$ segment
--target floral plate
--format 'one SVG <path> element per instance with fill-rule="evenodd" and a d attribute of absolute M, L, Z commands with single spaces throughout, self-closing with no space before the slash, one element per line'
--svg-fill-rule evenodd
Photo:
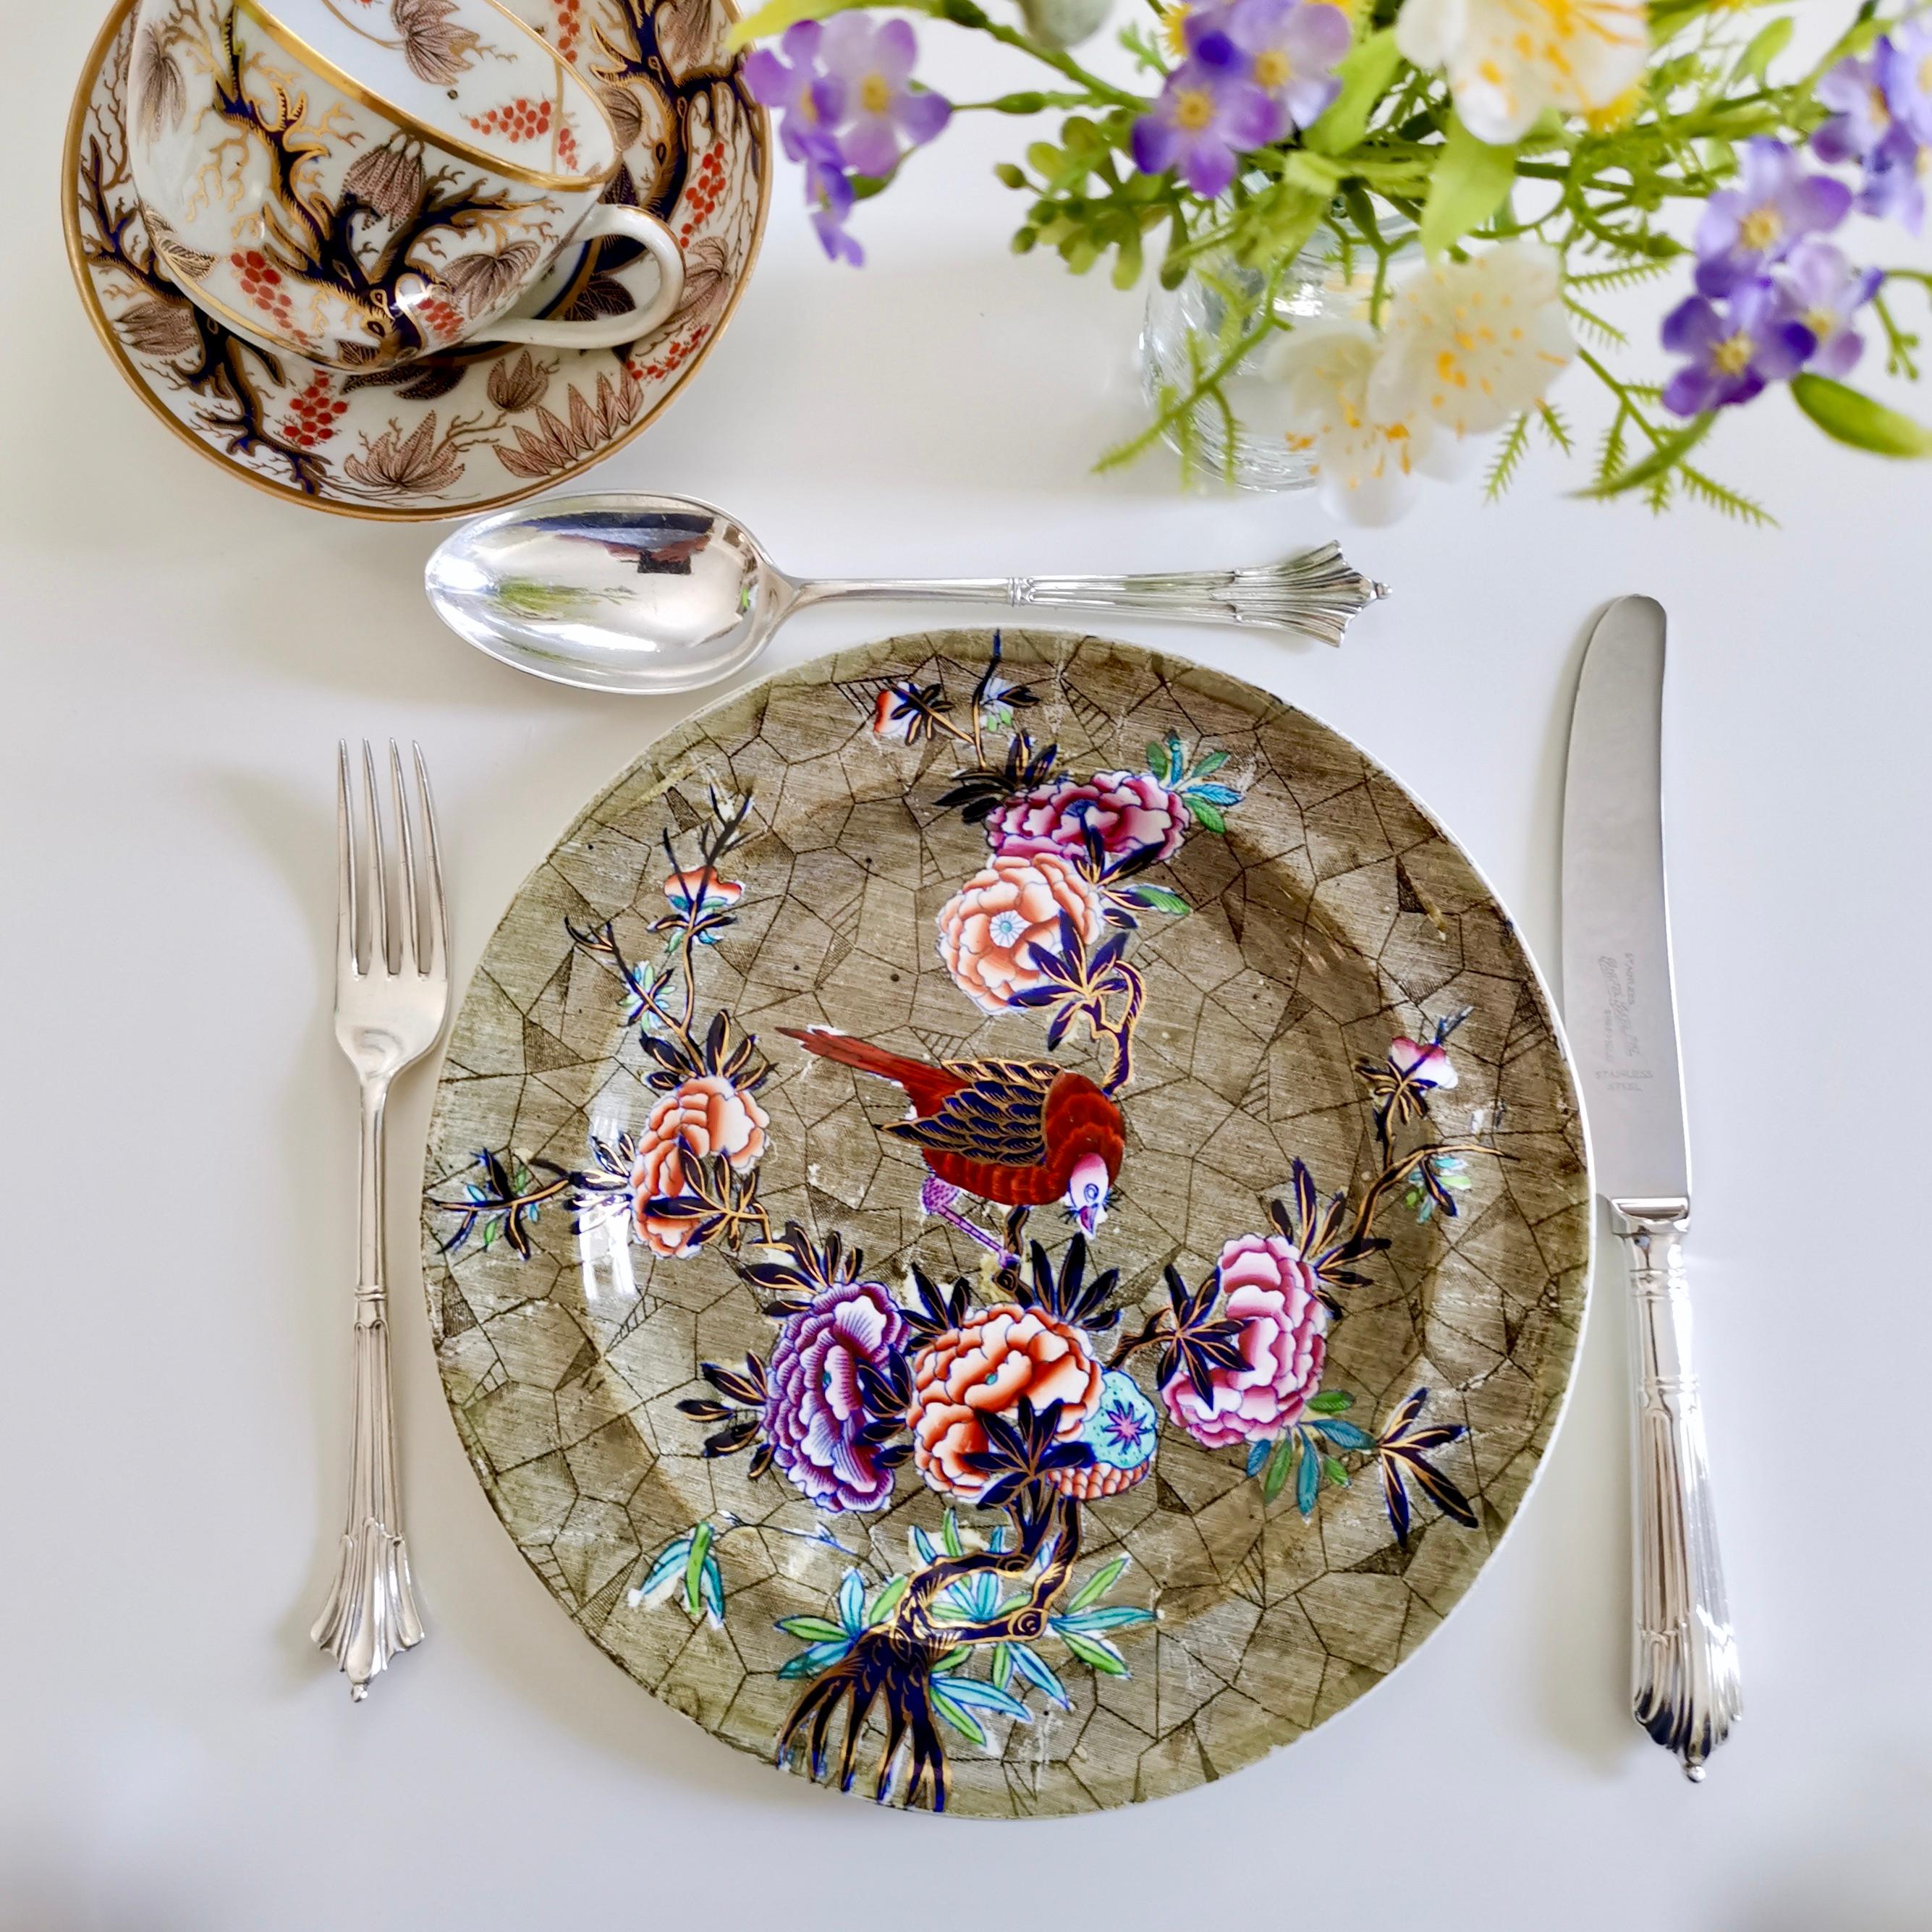
<path fill-rule="evenodd" d="M 525 884 L 489 945 L 450 1039 L 429 1141 L 424 1219 L 428 1298 L 444 1386 L 463 1441 L 506 1528 L 574 1621 L 632 1676 L 732 1745 L 867 1796 L 989 1816 L 1071 1812 L 1164 1794 L 1234 1770 L 1322 1721 L 1397 1666 L 1463 1594 L 1521 1503 L 1562 1406 L 1586 1294 L 1592 1224 L 1579 1105 L 1546 993 L 1510 923 L 1466 859 L 1398 785 L 1327 728 L 1250 686 L 1122 643 L 1012 630 L 908 637 L 830 656 L 722 700 L 665 737 L 592 805 Z"/>
<path fill-rule="evenodd" d="M 189 303 L 158 261 L 129 178 L 124 112 L 135 0 L 118 0 L 88 58 L 70 118 L 62 180 L 69 260 L 96 329 L 136 391 L 171 428 L 217 462 L 287 500 L 344 514 L 395 520 L 454 516 L 504 504 L 580 473 L 641 431 L 688 378 L 729 320 L 758 249 L 769 196 L 769 118 L 742 85 L 739 57 L 724 51 L 731 13 L 725 0 L 510 0 L 514 10 L 589 74 L 625 145 L 625 161 L 605 197 L 644 206 L 668 222 L 685 250 L 687 282 L 681 306 L 647 339 L 620 349 L 538 350 L 488 344 L 351 374 L 255 347 Z M 637 304 L 623 277 L 643 251 L 626 238 L 591 243 L 542 312 L 563 317 L 607 313 Z"/>

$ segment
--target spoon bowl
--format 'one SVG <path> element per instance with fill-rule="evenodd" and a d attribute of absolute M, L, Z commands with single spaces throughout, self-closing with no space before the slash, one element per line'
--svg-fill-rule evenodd
<path fill-rule="evenodd" d="M 726 513 L 694 500 L 665 495 L 608 493 L 552 499 L 474 520 L 460 528 L 433 553 L 425 570 L 426 592 L 442 621 L 482 652 L 522 671 L 578 688 L 636 694 L 670 693 L 712 684 L 750 663 L 787 616 L 812 603 L 848 598 L 923 599 L 1084 609 L 1264 626 L 1339 644 L 1351 618 L 1386 591 L 1348 566 L 1331 543 L 1266 567 L 1128 576 L 925 580 L 806 580 L 790 578 L 770 561 L 747 530 Z"/>

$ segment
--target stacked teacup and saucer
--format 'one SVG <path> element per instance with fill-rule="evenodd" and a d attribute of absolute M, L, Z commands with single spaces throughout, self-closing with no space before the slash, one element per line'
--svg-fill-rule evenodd
<path fill-rule="evenodd" d="M 70 124 L 64 186 L 69 250 L 83 298 L 124 374 L 169 425 L 216 460 L 292 500 L 352 514 L 404 518 L 461 515 L 574 476 L 639 431 L 690 374 L 727 320 L 754 257 L 765 212 L 768 123 L 743 86 L 720 9 L 710 34 L 660 34 L 658 0 L 121 0 L 88 60 Z"/>

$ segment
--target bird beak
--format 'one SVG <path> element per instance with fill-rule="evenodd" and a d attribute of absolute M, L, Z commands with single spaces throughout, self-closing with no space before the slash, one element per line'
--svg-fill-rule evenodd
<path fill-rule="evenodd" d="M 1101 1204 L 1096 1202 L 1076 1209 L 1074 1217 L 1084 1233 L 1090 1236 L 1094 1234 L 1100 1222 L 1105 1218 L 1106 1209 Z"/>

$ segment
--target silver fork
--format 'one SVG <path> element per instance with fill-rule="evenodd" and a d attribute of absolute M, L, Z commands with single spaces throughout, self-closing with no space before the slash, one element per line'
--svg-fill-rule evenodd
<path fill-rule="evenodd" d="M 351 806 L 350 758 L 346 743 L 338 752 L 339 878 L 334 1020 L 338 1042 L 357 1073 L 360 1090 L 359 1250 L 354 1349 L 354 1426 L 347 1514 L 334 1588 L 310 1634 L 347 1676 L 356 1701 L 395 1654 L 422 1640 L 401 1526 L 389 1376 L 384 1219 L 385 1107 L 393 1076 L 429 1051 L 442 1030 L 448 1002 L 446 923 L 438 841 L 428 777 L 419 747 L 412 747 L 426 854 L 421 890 L 403 763 L 393 740 L 388 746 L 400 884 L 386 860 L 374 755 L 366 740 L 362 748 L 366 820 L 358 841 Z"/>

